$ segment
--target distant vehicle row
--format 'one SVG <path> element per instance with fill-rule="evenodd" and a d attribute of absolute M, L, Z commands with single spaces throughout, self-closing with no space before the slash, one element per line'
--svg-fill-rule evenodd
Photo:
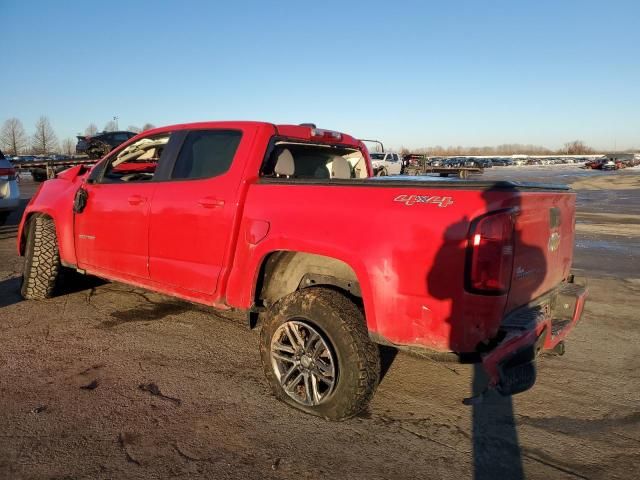
<path fill-rule="evenodd" d="M 585 168 L 589 169 L 608 170 L 616 170 L 635 166 L 640 165 L 640 159 L 633 156 L 629 156 L 629 158 L 622 159 L 618 158 L 610 158 L 610 157 L 598 159 L 585 163 Z"/>

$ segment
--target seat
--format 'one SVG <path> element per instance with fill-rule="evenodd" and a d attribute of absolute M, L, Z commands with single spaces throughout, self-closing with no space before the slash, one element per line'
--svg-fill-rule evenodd
<path fill-rule="evenodd" d="M 288 178 L 294 175 L 295 171 L 295 164 L 293 156 L 289 149 L 283 149 L 278 156 L 274 169 L 274 173 L 275 173 L 277 177 L 286 177 Z"/>
<path fill-rule="evenodd" d="M 318 166 L 314 172 L 313 178 L 320 179 L 330 179 L 331 175 L 329 169 L 327 165 L 320 165 L 322 166 Z"/>
<path fill-rule="evenodd" d="M 331 178 L 344 179 L 351 179 L 351 167 L 349 163 L 346 159 L 341 156 L 334 156 L 332 160 L 331 169 Z"/>

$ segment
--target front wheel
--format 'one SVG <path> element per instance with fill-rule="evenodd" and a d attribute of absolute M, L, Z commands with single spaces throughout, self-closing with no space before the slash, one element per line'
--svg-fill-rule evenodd
<path fill-rule="evenodd" d="M 53 295 L 61 269 L 56 232 L 54 221 L 49 217 L 39 215 L 31 219 L 28 228 L 25 256 L 25 262 L 21 292 L 22 296 L 26 299 L 35 299 L 39 300 L 49 298 Z"/>
<path fill-rule="evenodd" d="M 266 377 L 276 397 L 288 404 L 305 412 L 331 420 L 342 420 L 356 415 L 368 404 L 378 386 L 380 375 L 380 360 L 377 346 L 369 338 L 363 316 L 359 308 L 342 293 L 323 288 L 311 288 L 295 292 L 283 298 L 270 309 L 261 332 L 260 348 L 262 361 Z"/>

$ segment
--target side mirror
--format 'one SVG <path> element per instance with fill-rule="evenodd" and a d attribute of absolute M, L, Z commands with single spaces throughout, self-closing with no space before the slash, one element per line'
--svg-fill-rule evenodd
<path fill-rule="evenodd" d="M 88 198 L 88 192 L 84 188 L 80 187 L 76 193 L 73 204 L 73 211 L 76 213 L 82 213 L 86 206 Z"/>

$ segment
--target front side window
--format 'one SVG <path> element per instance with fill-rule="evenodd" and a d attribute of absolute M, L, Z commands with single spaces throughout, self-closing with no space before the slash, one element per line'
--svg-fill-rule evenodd
<path fill-rule="evenodd" d="M 135 142 L 119 152 L 111 158 L 107 160 L 107 164 L 102 179 L 102 183 L 136 182 L 149 181 L 153 179 L 162 153 L 170 138 L 170 134 L 163 134 L 157 136 L 144 138 Z"/>
<path fill-rule="evenodd" d="M 224 173 L 230 168 L 242 136 L 241 131 L 229 130 L 201 130 L 190 132 L 185 139 L 175 164 L 171 177 L 173 179 L 198 179 L 215 177 Z"/>

